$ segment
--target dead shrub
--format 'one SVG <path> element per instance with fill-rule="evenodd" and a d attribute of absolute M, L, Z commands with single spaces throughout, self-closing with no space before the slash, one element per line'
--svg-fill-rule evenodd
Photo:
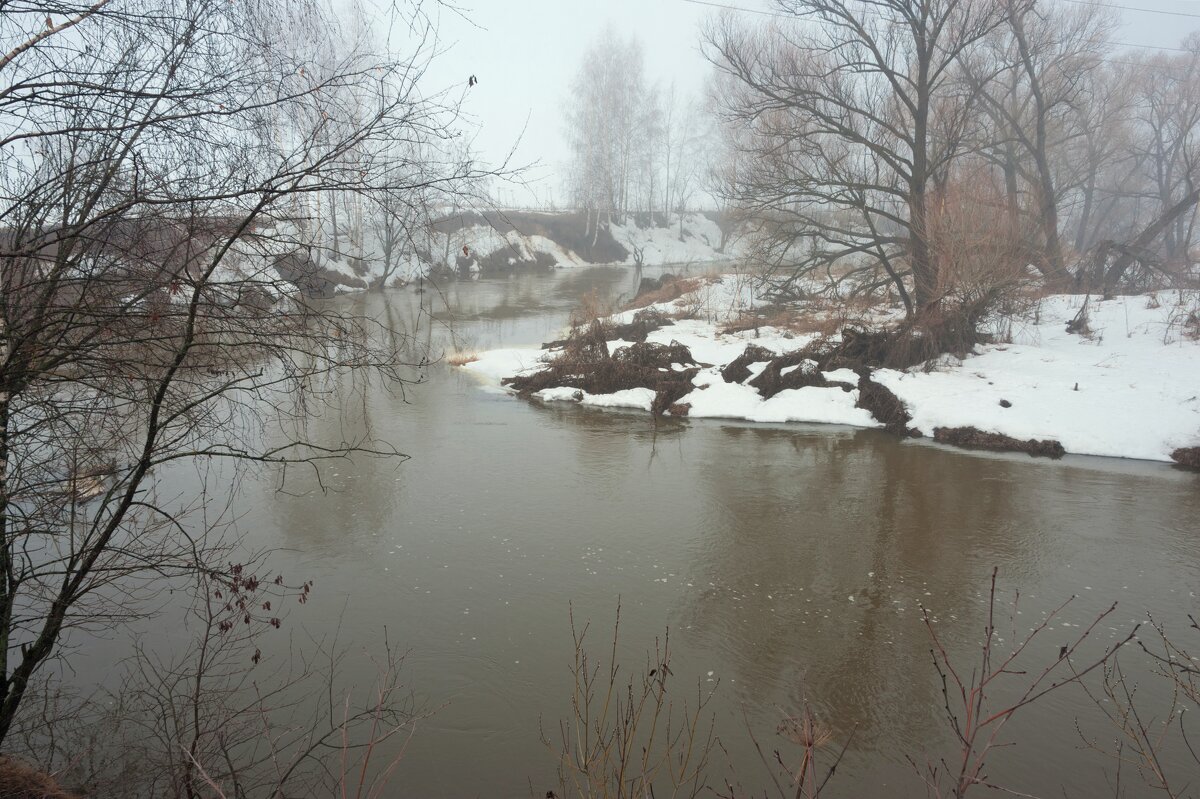
<path fill-rule="evenodd" d="M 573 328 L 589 324 L 594 320 L 609 316 L 615 311 L 611 300 L 601 294 L 598 288 L 593 288 L 581 296 L 577 307 L 572 310 L 570 316 L 570 324 Z"/>
<path fill-rule="evenodd" d="M 985 322 L 992 321 L 998 330 L 1011 329 L 1011 319 L 1028 314 L 1040 291 L 1061 292 L 1063 285 L 1047 286 L 1032 279 L 1028 264 L 1046 256 L 1028 244 L 1039 239 L 1039 233 L 1028 220 L 1010 218 L 1005 190 L 987 170 L 963 174 L 931 198 L 928 231 L 938 276 L 937 301 L 933 307 L 915 308 L 911 318 L 919 336 L 912 339 L 913 355 L 896 361 L 916 359 L 915 364 L 947 352 L 961 357 L 983 338 L 976 333 Z M 1049 271 L 1051 264 L 1042 264 Z"/>
<path fill-rule="evenodd" d="M 636 313 L 630 323 L 610 326 L 610 340 L 619 339 L 629 341 L 644 342 L 648 334 L 666 326 L 672 326 L 674 322 L 671 317 L 660 311 L 653 309 L 646 309 Z"/>
<path fill-rule="evenodd" d="M 461 351 L 452 353 L 447 356 L 446 360 L 449 365 L 459 367 L 476 361 L 480 358 L 476 352 Z"/>
<path fill-rule="evenodd" d="M 584 361 L 602 358 L 607 358 L 609 353 L 607 345 L 609 329 L 601 320 L 594 320 L 589 326 L 574 329 L 567 339 L 562 342 L 562 347 L 565 355 L 571 359 Z"/>
<path fill-rule="evenodd" d="M 1029 242 L 1038 240 L 1037 232 L 1028 228 L 1028 223 L 1010 218 L 1004 188 L 996 183 L 991 170 L 978 170 L 961 175 L 930 197 L 927 225 L 927 236 L 937 268 L 939 295 L 957 305 L 969 305 L 986 296 L 998 297 L 1016 290 L 1027 282 L 1027 265 L 1039 254 L 1031 251 Z"/>
<path fill-rule="evenodd" d="M 696 364 L 689 349 L 675 340 L 668 345 L 650 343 L 642 341 L 620 349 L 611 356 L 614 360 L 641 367 L 670 370 L 673 364 Z"/>
<path fill-rule="evenodd" d="M 62 789 L 52 777 L 12 757 L 2 756 L 0 760 L 0 796 L 4 799 L 77 799 L 74 795 Z"/>
<path fill-rule="evenodd" d="M 626 669 L 627 677 L 622 677 L 617 657 L 620 632 L 620 605 L 606 657 L 593 654 L 587 645 L 588 624 L 577 627 L 572 610 L 570 620 L 575 652 L 571 672 L 574 678 L 570 715 L 549 731 L 540 724 L 541 740 L 558 765 L 554 789 L 538 793 L 547 797 L 591 797 L 595 799 L 628 799 L 659 796 L 692 799 L 710 794 L 707 774 L 710 757 L 719 745 L 714 733 L 715 720 L 708 706 L 715 691 L 698 682 L 692 690 L 668 685 L 673 677 L 669 633 L 657 640 L 640 668 Z"/>
<path fill-rule="evenodd" d="M 1164 341 L 1169 340 L 1172 336 L 1172 331 L 1177 331 L 1183 338 L 1195 341 L 1200 339 L 1200 295 L 1190 295 L 1180 292 L 1178 300 L 1169 315 Z"/>
<path fill-rule="evenodd" d="M 650 333 L 663 327 L 674 325 L 673 319 L 663 312 L 653 309 L 646 309 L 636 313 L 631 322 L 624 324 L 616 324 L 604 319 L 595 319 L 588 325 L 574 325 L 567 338 L 551 341 L 543 344 L 541 349 L 561 349 L 569 347 L 576 347 L 585 339 L 592 341 L 607 341 L 620 340 L 636 342 L 643 342 Z"/>

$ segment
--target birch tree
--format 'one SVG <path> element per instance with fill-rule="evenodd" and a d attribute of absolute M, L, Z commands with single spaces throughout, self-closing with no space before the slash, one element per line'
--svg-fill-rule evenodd
<path fill-rule="evenodd" d="M 635 194 L 651 143 L 649 127 L 654 121 L 652 94 L 645 81 L 642 46 L 636 39 L 622 40 L 610 26 L 585 53 L 573 83 L 567 121 L 567 135 L 572 154 L 571 191 L 575 204 L 599 214 L 604 213 L 621 223 L 636 202 Z"/>

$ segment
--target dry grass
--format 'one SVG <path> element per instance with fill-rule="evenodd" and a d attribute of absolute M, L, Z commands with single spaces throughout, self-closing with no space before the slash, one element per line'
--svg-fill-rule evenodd
<path fill-rule="evenodd" d="M 592 289 L 581 296 L 578 306 L 570 313 L 570 324 L 573 329 L 589 324 L 594 320 L 610 316 L 614 313 L 615 308 L 611 300 L 605 296 L 597 289 Z"/>
<path fill-rule="evenodd" d="M 848 325 L 866 327 L 892 314 L 893 310 L 881 297 L 857 294 L 847 297 L 822 295 L 812 297 L 800 303 L 788 303 L 772 304 L 743 310 L 738 317 L 723 326 L 723 333 L 737 333 L 769 327 L 799 335 L 814 335 L 828 337 L 835 335 Z"/>
<path fill-rule="evenodd" d="M 626 310 L 642 308 L 655 304 L 671 302 L 677 300 L 683 296 L 697 291 L 707 284 L 707 280 L 702 278 L 676 278 L 666 280 L 662 286 L 653 290 L 641 293 L 625 306 Z"/>
<path fill-rule="evenodd" d="M 839 315 L 818 311 L 804 310 L 789 306 L 774 305 L 751 309 L 746 309 L 736 318 L 725 325 L 721 331 L 726 334 L 758 330 L 762 328 L 772 328 L 796 334 L 815 334 L 821 336 L 831 336 L 837 333 L 844 324 L 844 318 Z"/>
<path fill-rule="evenodd" d="M 478 360 L 480 355 L 473 351 L 459 351 L 446 355 L 446 361 L 450 366 L 460 367 Z"/>
<path fill-rule="evenodd" d="M 1195 341 L 1200 339 L 1200 295 L 1190 295 L 1180 291 L 1178 297 L 1168 316 L 1167 330 L 1164 335 L 1164 343 L 1168 343 L 1177 335 L 1185 339 Z"/>
<path fill-rule="evenodd" d="M 20 761 L 10 757 L 0 757 L 0 796 L 4 799 L 75 799 L 74 795 L 63 790 L 52 777 Z"/>

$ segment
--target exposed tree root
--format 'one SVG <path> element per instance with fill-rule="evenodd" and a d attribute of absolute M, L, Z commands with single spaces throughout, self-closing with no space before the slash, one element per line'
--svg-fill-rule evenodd
<path fill-rule="evenodd" d="M 594 394 L 608 394 L 633 388 L 649 388 L 657 393 L 651 410 L 656 416 L 662 414 L 694 388 L 692 380 L 700 370 L 688 348 L 676 342 L 666 345 L 644 342 L 637 342 L 612 354 L 608 351 L 605 326 L 595 321 L 590 327 L 576 330 L 565 342 L 561 353 L 550 362 L 545 369 L 530 375 L 507 378 L 501 382 L 525 396 L 547 388 L 572 387 Z M 691 366 L 677 371 L 673 365 Z"/>
<path fill-rule="evenodd" d="M 923 434 L 915 428 L 908 427 L 911 417 L 903 403 L 891 390 L 871 378 L 869 370 L 864 368 L 860 371 L 858 384 L 859 396 L 855 406 L 868 410 L 876 420 L 883 424 L 887 432 L 904 437 L 919 437 Z"/>
<path fill-rule="evenodd" d="M 982 431 L 974 427 L 957 427 L 951 428 L 939 427 L 934 429 L 934 441 L 966 448 L 1002 451 L 1024 452 L 1032 456 L 1039 456 L 1057 459 L 1062 457 L 1067 453 L 1061 443 L 1055 440 L 1041 440 L 1031 439 L 1024 441 L 1001 434 Z"/>
<path fill-rule="evenodd" d="M 778 357 L 775 352 L 754 344 L 749 344 L 741 355 L 726 365 L 721 372 L 723 380 L 728 383 L 741 383 L 751 376 L 751 372 L 748 367 L 751 363 L 768 362 Z"/>
<path fill-rule="evenodd" d="M 868 410 L 889 432 L 901 436 L 921 436 L 921 432 L 909 426 L 912 417 L 896 395 L 870 377 L 874 368 L 905 369 L 949 352 L 961 356 L 987 339 L 975 331 L 984 306 L 979 303 L 948 308 L 936 305 L 890 329 L 871 331 L 846 326 L 837 340 L 820 339 L 796 351 L 781 355 L 757 345 L 749 343 L 742 354 L 725 366 L 720 375 L 726 382 L 750 385 L 766 400 L 785 390 L 812 387 L 837 387 L 847 392 L 859 389 L 856 406 Z M 689 350 L 675 341 L 670 346 L 645 343 L 646 335 L 672 322 L 666 315 L 654 311 L 641 311 L 626 325 L 614 325 L 597 320 L 586 328 L 576 328 L 568 338 L 543 346 L 563 350 L 541 373 L 502 381 L 524 395 L 546 388 L 568 386 L 599 394 L 641 386 L 657 391 L 653 411 L 657 416 L 676 406 L 679 400 L 693 390 L 692 378 L 700 371 Z M 1059 442 L 1021 442 L 968 428 L 956 428 L 944 433 L 949 443 L 993 449 L 1024 451 L 1053 457 Z M 859 376 L 857 385 L 827 379 L 823 373 L 844 368 L 853 369 Z M 606 342 L 619 339 L 638 342 L 610 356 Z M 766 362 L 764 369 L 752 379 L 751 364 Z M 671 364 L 692 364 L 693 368 L 676 372 Z"/>
<path fill-rule="evenodd" d="M 772 359 L 758 376 L 747 384 L 757 389 L 764 399 L 769 399 L 784 390 L 808 387 L 837 387 L 847 392 L 852 391 L 854 386 L 844 382 L 827 380 L 822 373 L 819 363 L 806 357 L 802 350 Z"/>
<path fill-rule="evenodd" d="M 1195 447 L 1179 448 L 1171 452 L 1171 458 L 1180 466 L 1187 469 L 1196 470 L 1200 471 L 1200 446 Z"/>

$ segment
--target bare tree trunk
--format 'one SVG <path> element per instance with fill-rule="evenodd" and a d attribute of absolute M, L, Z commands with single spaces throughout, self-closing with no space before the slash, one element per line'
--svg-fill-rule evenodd
<path fill-rule="evenodd" d="M 331 192 L 329 205 L 330 207 L 330 219 L 332 231 L 332 250 L 334 258 L 340 260 L 341 256 L 339 233 L 339 223 L 337 209 L 338 204 L 336 194 Z"/>
<path fill-rule="evenodd" d="M 1075 241 L 1075 248 L 1077 252 L 1083 252 L 1089 243 L 1088 238 L 1088 229 L 1093 209 L 1094 198 L 1096 187 L 1096 171 L 1091 169 L 1083 193 L 1083 203 Z"/>
<path fill-rule="evenodd" d="M 910 184 L 909 215 L 912 268 L 916 306 L 921 311 L 938 299 L 938 268 L 930 250 L 927 199 L 927 187 L 929 182 L 928 147 L 928 131 L 930 108 L 929 85 L 929 55 L 921 30 L 918 34 L 917 56 L 918 70 L 913 125 L 913 148 Z"/>
<path fill-rule="evenodd" d="M 1148 226 L 1131 242 L 1124 247 L 1121 254 L 1107 269 L 1104 276 L 1104 287 L 1107 292 L 1113 290 L 1121 279 L 1128 268 L 1137 258 L 1137 253 L 1146 249 L 1179 217 L 1190 210 L 1200 201 L 1200 189 L 1195 189 L 1178 203 L 1168 209 Z"/>
<path fill-rule="evenodd" d="M 1034 139 L 1031 151 L 1038 173 L 1038 198 L 1039 220 L 1046 249 L 1044 270 L 1048 279 L 1061 285 L 1067 279 L 1063 261 L 1058 226 L 1057 199 L 1047 152 L 1048 143 L 1047 128 L 1048 109 L 1046 99 L 1042 90 L 1041 77 L 1035 68 L 1023 25 L 1023 15 L 1010 11 L 1009 17 L 1024 69 L 1029 80 L 1030 92 L 1034 100 Z"/>
<path fill-rule="evenodd" d="M 9 544 L 10 529 L 9 506 L 9 455 L 10 393 L 8 384 L 0 387 L 0 680 L 4 680 L 0 692 L 0 696 L 7 695 L 8 659 L 15 593 L 13 579 L 12 549 Z M 0 362 L 6 375 L 10 351 L 4 320 L 0 317 Z"/>
<path fill-rule="evenodd" d="M 1018 181 L 1016 157 L 1012 140 L 1007 140 L 1004 146 L 1003 169 L 1008 218 L 1012 233 L 1016 234 L 1020 229 L 1020 216 L 1018 192 Z"/>

